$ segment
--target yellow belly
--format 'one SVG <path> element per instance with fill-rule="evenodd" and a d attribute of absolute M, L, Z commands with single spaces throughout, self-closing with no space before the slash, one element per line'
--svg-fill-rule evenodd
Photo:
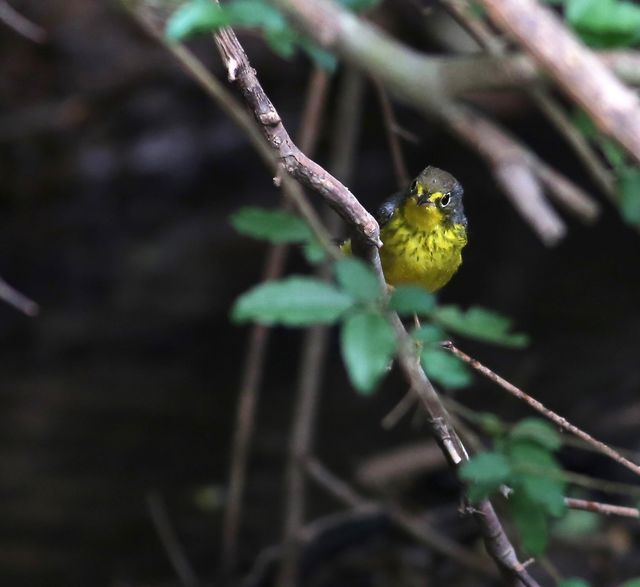
<path fill-rule="evenodd" d="M 465 226 L 459 224 L 451 226 L 438 225 L 428 232 L 416 228 L 401 220 L 399 215 L 390 220 L 381 230 L 381 238 L 383 246 L 380 252 L 382 265 L 387 283 L 391 285 L 406 284 L 417 284 L 433 292 L 443 287 L 452 277 L 462 262 L 461 252 L 467 242 Z"/>

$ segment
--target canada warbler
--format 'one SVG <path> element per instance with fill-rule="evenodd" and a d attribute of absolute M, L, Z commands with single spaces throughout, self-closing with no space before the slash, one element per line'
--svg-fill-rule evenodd
<path fill-rule="evenodd" d="M 463 207 L 463 188 L 451 174 L 430 165 L 421 172 L 406 190 L 396 193 L 384 201 L 378 211 L 377 218 L 381 228 L 381 239 L 383 243 L 380 253 L 385 279 L 389 285 L 408 284 L 419 285 L 432 292 L 439 290 L 452 278 L 462 262 L 461 252 L 467 242 L 467 222 Z M 341 248 L 347 254 L 351 254 L 351 244 L 348 240 Z"/>

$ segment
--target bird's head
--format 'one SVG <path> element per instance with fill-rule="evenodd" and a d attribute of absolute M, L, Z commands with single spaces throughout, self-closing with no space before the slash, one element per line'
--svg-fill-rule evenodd
<path fill-rule="evenodd" d="M 413 223 L 420 226 L 426 230 L 430 230 L 436 224 L 454 225 L 459 224 L 466 226 L 467 222 L 464 212 L 463 203 L 463 189 L 459 182 L 449 173 L 438 168 L 430 166 L 422 171 L 415 179 L 410 186 L 406 212 L 409 216 L 409 220 Z"/>

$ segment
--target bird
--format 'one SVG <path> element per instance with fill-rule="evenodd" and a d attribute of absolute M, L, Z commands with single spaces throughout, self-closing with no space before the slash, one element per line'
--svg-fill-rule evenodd
<path fill-rule="evenodd" d="M 450 173 L 436 167 L 428 166 L 414 179 L 408 188 L 396 193 L 384 200 L 377 212 L 377 219 L 380 226 L 380 237 L 383 245 L 379 252 L 386 282 L 392 286 L 407 284 L 420 286 L 431 292 L 436 292 L 448 283 L 462 263 L 462 251 L 467 243 L 467 221 L 463 206 L 463 187 Z M 349 240 L 341 247 L 345 254 L 351 254 L 351 244 Z"/>

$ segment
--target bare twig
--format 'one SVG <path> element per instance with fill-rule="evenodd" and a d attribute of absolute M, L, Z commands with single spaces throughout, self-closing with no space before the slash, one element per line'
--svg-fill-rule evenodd
<path fill-rule="evenodd" d="M 566 506 L 571 509 L 583 510 L 605 515 L 613 515 L 632 518 L 640 518 L 640 511 L 636 508 L 626 507 L 586 500 L 566 497 L 565 502 Z"/>
<path fill-rule="evenodd" d="M 293 177 L 322 196 L 328 204 L 332 207 L 351 225 L 358 230 L 368 241 L 377 246 L 381 246 L 378 224 L 347 188 L 316 163 L 303 154 L 293 142 L 287 132 L 278 113 L 260 85 L 244 51 L 231 29 L 221 29 L 215 36 L 215 40 L 231 81 L 237 82 L 245 99 L 255 116 L 260 128 L 279 159 L 284 169 Z"/>
<path fill-rule="evenodd" d="M 459 349 L 451 341 L 442 343 L 443 347 L 487 378 L 506 390 L 510 394 L 526 403 L 535 410 L 564 430 L 570 432 L 595 448 L 599 451 L 640 476 L 640 465 L 634 463 L 604 443 L 597 440 L 587 433 L 570 423 L 566 419 L 547 408 L 540 402 L 495 373 L 491 370 Z"/>
<path fill-rule="evenodd" d="M 0 0 L 0 20 L 19 34 L 28 39 L 36 43 L 44 43 L 47 38 L 47 34 L 44 29 L 29 20 L 13 8 L 7 0 Z"/>
<path fill-rule="evenodd" d="M 146 498 L 148 510 L 155 529 L 176 574 L 184 587 L 197 587 L 200 583 L 191 564 L 187 558 L 171 524 L 164 502 L 158 491 L 152 491 L 147 494 Z"/>
<path fill-rule="evenodd" d="M 600 130 L 618 140 L 636 160 L 640 163 L 640 101 L 633 91 L 622 84 L 600 60 L 564 26 L 555 13 L 535 0 L 481 0 L 489 16 L 498 27 L 510 33 L 523 48 L 546 69 L 564 91 L 583 108 L 588 112 Z"/>
<path fill-rule="evenodd" d="M 399 134 L 396 130 L 398 126 L 397 122 L 391 101 L 384 87 L 378 80 L 373 79 L 382 109 L 384 123 L 396 178 L 397 187 L 404 190 L 409 184 L 410 178 L 399 138 Z"/>
<path fill-rule="evenodd" d="M 294 410 L 294 421 L 287 468 L 287 491 L 284 540 L 285 548 L 279 584 L 285 587 L 291 587 L 296 584 L 297 568 L 299 556 L 299 536 L 305 521 L 306 502 L 303 463 L 312 453 L 317 407 L 322 384 L 329 332 L 326 326 L 318 325 L 309 329 L 305 334 L 298 376 L 298 393 Z M 332 154 L 329 169 L 334 176 L 346 183 L 350 177 L 360 128 L 363 85 L 362 75 L 350 68 L 345 72 L 339 91 L 337 116 L 334 124 Z M 338 229 L 336 216 L 328 210 L 324 217 L 331 233 Z M 320 278 L 329 280 L 331 269 L 325 263 L 317 272 Z"/>
<path fill-rule="evenodd" d="M 39 305 L 17 290 L 0 277 L 0 300 L 4 301 L 26 315 L 31 317 L 36 316 L 39 312 Z"/>
<path fill-rule="evenodd" d="M 486 564 L 486 560 L 467 550 L 431 526 L 417 521 L 400 508 L 393 506 L 385 506 L 383 509 L 387 514 L 392 522 L 420 543 L 468 568 L 485 576 L 495 577 L 495 570 Z M 312 480 L 339 501 L 351 507 L 358 508 L 365 507 L 371 503 L 360 495 L 347 483 L 335 475 L 316 459 L 308 459 L 306 463 L 306 470 Z"/>

